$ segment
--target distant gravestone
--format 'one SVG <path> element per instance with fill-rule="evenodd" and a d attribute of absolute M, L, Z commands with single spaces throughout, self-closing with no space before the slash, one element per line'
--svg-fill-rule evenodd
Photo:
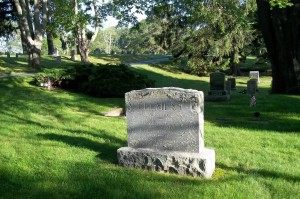
<path fill-rule="evenodd" d="M 61 62 L 61 56 L 56 56 L 56 63 L 60 64 Z"/>
<path fill-rule="evenodd" d="M 257 79 L 257 83 L 259 83 L 259 71 L 250 71 L 249 74 L 249 78 L 252 79 Z"/>
<path fill-rule="evenodd" d="M 225 74 L 221 72 L 210 73 L 210 90 L 206 99 L 210 101 L 225 101 L 230 99 L 230 96 L 226 89 L 225 76 Z"/>
<path fill-rule="evenodd" d="M 6 52 L 7 58 L 10 58 L 10 52 Z"/>
<path fill-rule="evenodd" d="M 94 51 L 94 55 L 100 55 L 101 51 L 100 48 L 96 48 Z"/>
<path fill-rule="evenodd" d="M 75 61 L 76 59 L 75 54 L 75 50 L 71 50 L 71 60 Z"/>
<path fill-rule="evenodd" d="M 17 59 L 19 58 L 19 54 L 17 53 L 15 54 Z"/>
<path fill-rule="evenodd" d="M 227 80 L 225 83 L 226 90 L 229 95 L 231 94 L 231 81 Z"/>
<path fill-rule="evenodd" d="M 194 90 L 188 90 L 177 88 L 154 88 L 152 89 L 136 90 L 125 94 L 127 125 L 128 147 L 123 147 L 117 150 L 119 164 L 123 166 L 153 170 L 162 172 L 205 177 L 211 177 L 215 168 L 215 153 L 213 149 L 208 149 L 204 147 L 204 118 L 203 114 L 204 106 L 203 92 Z"/>
<path fill-rule="evenodd" d="M 236 78 L 228 78 L 228 81 L 232 82 L 231 83 L 231 90 L 237 90 L 236 85 Z"/>
<path fill-rule="evenodd" d="M 255 95 L 258 89 L 258 80 L 256 79 L 251 79 L 247 81 L 247 94 L 254 95 Z"/>
<path fill-rule="evenodd" d="M 53 56 L 55 57 L 59 56 L 59 52 L 57 48 L 54 48 L 54 51 Z"/>

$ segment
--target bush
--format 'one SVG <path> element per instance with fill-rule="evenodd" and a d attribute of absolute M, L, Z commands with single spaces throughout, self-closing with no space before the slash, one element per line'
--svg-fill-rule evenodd
<path fill-rule="evenodd" d="M 124 97 L 124 94 L 132 90 L 141 89 L 154 86 L 154 82 L 143 75 L 133 71 L 129 69 L 129 67 L 123 64 L 115 65 L 105 65 L 101 64 L 97 65 L 89 64 L 91 65 L 77 65 L 70 69 L 66 69 L 62 72 L 58 73 L 53 71 L 51 72 L 48 71 L 41 74 L 38 78 L 42 80 L 41 76 L 45 79 L 51 76 L 53 82 L 57 82 L 52 86 L 57 86 L 65 89 L 70 90 L 86 93 L 98 97 Z"/>
<path fill-rule="evenodd" d="M 48 82 L 49 79 L 51 81 L 51 85 L 55 87 L 60 86 L 61 86 L 62 82 L 67 79 L 71 79 L 72 77 L 72 75 L 67 72 L 66 69 L 45 69 L 44 72 L 37 73 L 36 80 L 36 84 L 41 85 L 45 83 L 49 83 Z"/>

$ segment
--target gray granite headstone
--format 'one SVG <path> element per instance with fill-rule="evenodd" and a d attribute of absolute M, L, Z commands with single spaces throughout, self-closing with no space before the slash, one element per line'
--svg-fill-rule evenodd
<path fill-rule="evenodd" d="M 225 84 L 226 90 L 229 95 L 231 94 L 231 81 L 227 80 Z"/>
<path fill-rule="evenodd" d="M 56 56 L 56 63 L 60 64 L 61 62 L 61 56 Z"/>
<path fill-rule="evenodd" d="M 95 56 L 96 55 L 100 55 L 101 53 L 101 52 L 100 48 L 96 48 L 94 51 Z"/>
<path fill-rule="evenodd" d="M 231 83 L 231 90 L 236 90 L 237 89 L 236 86 L 236 78 L 228 78 L 228 79 Z"/>
<path fill-rule="evenodd" d="M 220 72 L 210 73 L 210 89 L 206 98 L 209 101 L 226 101 L 230 99 L 230 94 L 227 92 L 226 87 L 225 77 L 225 73 Z"/>
<path fill-rule="evenodd" d="M 214 150 L 205 148 L 204 145 L 204 119 L 203 115 L 204 107 L 204 103 L 203 92 L 194 90 L 168 87 L 169 88 L 155 88 L 131 91 L 125 94 L 127 124 L 128 146 L 118 149 L 118 160 L 120 165 L 128 167 L 132 167 L 152 170 L 170 173 L 176 173 L 184 175 L 211 177 L 215 167 L 215 155 Z"/>
<path fill-rule="evenodd" d="M 251 79 L 247 81 L 247 94 L 254 95 L 256 94 L 258 88 L 257 84 L 258 86 L 258 80 L 256 79 Z"/>
<path fill-rule="evenodd" d="M 54 48 L 53 56 L 55 57 L 59 56 L 59 52 L 58 48 Z"/>
<path fill-rule="evenodd" d="M 210 90 L 225 90 L 225 74 L 221 72 L 214 72 L 216 73 L 211 73 L 210 76 Z"/>
<path fill-rule="evenodd" d="M 75 50 L 71 50 L 71 60 L 75 61 L 76 59 L 75 54 Z"/>
<path fill-rule="evenodd" d="M 126 99 L 127 117 L 128 146 L 134 148 L 149 148 L 157 150 L 162 150 L 188 152 L 193 152 L 198 153 L 204 147 L 203 132 L 203 127 L 204 123 L 203 118 L 203 93 L 198 91 L 185 90 L 181 89 L 167 88 L 169 89 L 149 89 L 131 92 L 126 94 L 125 99 Z"/>

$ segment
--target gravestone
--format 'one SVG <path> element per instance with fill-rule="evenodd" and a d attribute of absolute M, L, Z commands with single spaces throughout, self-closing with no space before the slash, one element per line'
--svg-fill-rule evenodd
<path fill-rule="evenodd" d="M 59 50 L 56 48 L 54 48 L 53 56 L 55 57 L 59 56 Z"/>
<path fill-rule="evenodd" d="M 60 64 L 61 62 L 61 56 L 56 56 L 56 63 Z"/>
<path fill-rule="evenodd" d="M 257 83 L 259 83 L 259 71 L 250 71 L 249 74 L 249 78 L 252 79 L 257 79 Z"/>
<path fill-rule="evenodd" d="M 208 96 L 205 98 L 209 101 L 226 101 L 230 99 L 230 96 L 226 90 L 225 75 L 225 73 L 220 72 L 210 73 L 210 91 L 208 92 Z"/>
<path fill-rule="evenodd" d="M 237 90 L 236 85 L 236 78 L 228 78 L 228 79 L 231 83 L 231 90 Z"/>
<path fill-rule="evenodd" d="M 258 80 L 256 79 L 251 79 L 247 81 L 247 94 L 249 94 L 253 96 L 254 95 L 255 95 L 258 89 Z"/>
<path fill-rule="evenodd" d="M 71 50 L 71 60 L 75 61 L 76 59 L 75 54 L 75 50 Z"/>
<path fill-rule="evenodd" d="M 212 176 L 215 168 L 215 153 L 213 149 L 204 148 L 204 115 L 203 117 L 204 105 L 203 92 L 189 89 L 170 88 L 152 88 L 132 91 L 125 94 L 127 124 L 128 146 L 120 148 L 117 152 L 119 165 L 130 167 L 152 170 L 161 172 L 197 176 L 208 178 Z"/>
<path fill-rule="evenodd" d="M 101 51 L 100 48 L 96 48 L 94 51 L 94 55 L 100 55 Z"/>
<path fill-rule="evenodd" d="M 231 92 L 231 81 L 227 80 L 225 83 L 225 88 L 227 89 L 225 89 L 230 96 Z"/>
<path fill-rule="evenodd" d="M 7 58 L 10 58 L 10 52 L 6 52 Z"/>
<path fill-rule="evenodd" d="M 19 54 L 17 53 L 15 54 L 17 59 L 19 58 Z"/>

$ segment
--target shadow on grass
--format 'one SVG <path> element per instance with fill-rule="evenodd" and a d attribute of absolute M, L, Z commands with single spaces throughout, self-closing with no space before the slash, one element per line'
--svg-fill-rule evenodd
<path fill-rule="evenodd" d="M 276 178 L 288 181 L 297 183 L 300 182 L 300 176 L 295 176 L 284 173 L 274 172 L 275 171 L 270 171 L 263 169 L 245 169 L 241 167 L 231 167 L 221 163 L 217 163 L 217 167 L 225 170 L 232 171 L 237 171 L 237 172 L 252 176 L 259 176 L 261 177 L 274 179 Z"/>
<path fill-rule="evenodd" d="M 37 136 L 42 138 L 44 139 L 62 142 L 69 145 L 73 146 L 87 149 L 99 153 L 98 157 L 105 161 L 115 164 L 117 163 L 116 154 L 117 149 L 121 146 L 125 144 L 123 141 L 114 137 L 110 136 L 104 132 L 101 132 L 102 135 L 98 137 L 100 137 L 104 139 L 108 139 L 112 142 L 110 143 L 103 143 L 91 140 L 83 137 L 62 135 L 54 134 L 53 133 L 49 134 L 38 134 Z"/>

